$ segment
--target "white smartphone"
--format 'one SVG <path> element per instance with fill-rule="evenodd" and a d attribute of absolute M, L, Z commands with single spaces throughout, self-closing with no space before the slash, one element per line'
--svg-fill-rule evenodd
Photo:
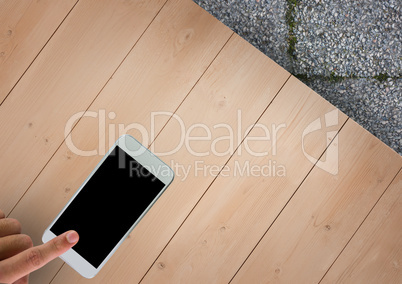
<path fill-rule="evenodd" d="M 61 256 L 63 260 L 84 277 L 91 278 L 96 275 L 147 212 L 173 180 L 174 176 L 173 170 L 132 137 L 128 135 L 120 137 L 50 225 L 43 234 L 42 241 L 46 242 L 68 230 L 74 230 L 78 232 L 80 238 L 77 244 Z"/>

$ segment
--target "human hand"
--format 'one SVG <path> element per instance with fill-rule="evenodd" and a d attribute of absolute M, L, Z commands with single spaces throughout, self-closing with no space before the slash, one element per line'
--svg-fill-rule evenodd
<path fill-rule="evenodd" d="M 30 273 L 38 269 L 59 256 L 75 245 L 78 241 L 79 237 L 77 232 L 73 231 L 68 231 L 44 244 L 34 247 L 30 237 L 21 233 L 21 224 L 15 219 L 9 218 L 5 218 L 5 214 L 0 210 L 0 283 L 8 283 L 21 284 L 28 283 L 28 277 Z"/>

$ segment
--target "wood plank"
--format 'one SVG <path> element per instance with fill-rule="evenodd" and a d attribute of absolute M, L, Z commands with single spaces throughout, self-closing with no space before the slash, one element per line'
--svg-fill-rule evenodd
<path fill-rule="evenodd" d="M 229 132 L 227 128 L 214 128 L 215 125 L 224 123 L 235 129 L 239 126 L 242 130 L 239 140 L 233 142 L 235 148 L 239 144 L 247 128 L 255 122 L 279 90 L 289 76 L 287 72 L 238 36 L 234 35 L 179 108 L 177 114 L 182 120 L 187 130 L 193 125 L 201 123 L 211 130 L 211 139 L 190 143 L 191 149 L 198 152 L 211 151 L 212 141 L 216 138 L 227 136 Z M 176 174 L 175 180 L 147 214 L 101 272 L 94 279 L 89 281 L 79 276 L 66 265 L 60 271 L 52 283 L 138 283 L 205 191 L 214 178 L 212 174 L 205 175 L 194 170 L 195 165 L 198 161 L 206 165 L 214 166 L 218 169 L 224 165 L 231 155 L 230 151 L 224 152 L 231 146 L 227 138 L 216 146 L 221 155 L 208 154 L 200 156 L 192 155 L 187 147 L 183 146 L 173 153 L 161 157 L 165 162 L 179 164 L 186 167 L 192 167 L 186 178 L 175 166 Z M 165 153 L 174 149 L 180 141 L 181 131 L 180 125 L 177 120 L 171 119 L 155 141 L 154 151 L 158 153 Z M 205 136 L 205 129 L 198 127 L 191 132 L 191 137 L 200 136 Z M 238 110 L 242 111 L 241 121 L 238 121 Z"/>
<path fill-rule="evenodd" d="M 167 3 L 145 33 L 86 113 L 95 112 L 99 118 L 85 117 L 78 123 L 71 136 L 74 144 L 79 150 L 108 149 L 118 138 L 118 125 L 122 124 L 126 127 L 135 123 L 144 126 L 149 134 L 152 111 L 174 112 L 233 33 L 233 32 L 211 16 L 191 1 L 183 0 L 174 0 Z M 80 156 L 65 142 L 60 148 L 10 215 L 20 220 L 24 231 L 32 237 L 35 244 L 39 244 L 44 230 L 82 183 L 102 157 L 104 155 Z M 58 259 L 30 276 L 31 283 L 44 283 L 49 282 L 61 266 L 63 262 Z M 146 145 L 150 144 L 133 128 L 127 132 Z M 159 126 L 155 131 L 156 135 L 170 117 L 165 115 L 158 119 Z M 105 121 L 105 128 L 99 127 L 99 121 Z M 27 215 L 28 208 L 42 208 L 32 211 Z M 103 112 L 106 119 L 100 118 Z M 111 131 L 115 125 L 116 133 Z M 113 113 L 115 118 L 108 117 Z M 103 138 L 99 140 L 99 132 Z M 70 283 L 75 283 L 70 279 Z"/>
<path fill-rule="evenodd" d="M 352 236 L 402 166 L 402 159 L 396 153 L 353 121 L 349 119 L 339 134 L 339 173 L 335 175 L 330 175 L 317 167 L 313 169 L 289 203 L 257 246 L 235 277 L 232 282 L 237 283 L 251 282 L 318 283 Z"/>
<path fill-rule="evenodd" d="M 133 1 L 83 0 L 78 3 L 40 54 L 4 102 L 0 110 L 0 146 L 2 150 L 0 154 L 0 197 L 0 207 L 7 215 L 64 140 L 64 128 L 67 120 L 74 114 L 87 108 L 125 57 L 165 2 L 165 0 L 145 1 Z"/>
<path fill-rule="evenodd" d="M 335 262 L 323 279 L 320 283 L 362 283 L 366 284 L 371 283 L 402 283 L 402 219 L 402 172 L 401 170 L 357 232 L 353 237 L 339 257 Z"/>
<path fill-rule="evenodd" d="M 294 77 L 292 77 L 286 84 L 259 121 L 258 125 L 264 125 L 270 132 L 270 139 L 255 140 L 251 137 L 265 137 L 262 126 L 253 129 L 242 145 L 242 154 L 236 153 L 227 165 L 230 172 L 218 177 L 146 275 L 143 283 L 228 283 L 258 241 L 314 165 L 302 154 L 302 133 L 310 123 L 325 114 L 335 110 L 336 126 L 332 127 L 332 139 L 346 120 L 346 116 L 338 111 L 331 105 Z M 310 140 L 311 154 L 318 157 L 324 152 L 326 146 L 325 127 L 317 133 L 322 136 L 324 143 L 320 143 L 319 139 Z M 247 164 L 250 170 L 242 173 L 240 169 L 247 169 Z M 273 165 L 269 174 L 268 165 Z M 264 155 L 257 155 L 253 153 L 264 153 Z M 274 131 L 278 136 L 274 139 Z"/>
<path fill-rule="evenodd" d="M 0 105 L 23 74 L 64 19 L 78 0 L 62 0 L 56 1 L 52 0 L 36 1 L 23 0 L 25 1 L 4 0 L 0 2 Z"/>

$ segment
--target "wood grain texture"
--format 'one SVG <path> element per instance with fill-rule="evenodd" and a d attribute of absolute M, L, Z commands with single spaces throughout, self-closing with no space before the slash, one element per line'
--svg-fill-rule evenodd
<path fill-rule="evenodd" d="M 258 126 L 252 130 L 241 147 L 241 155 L 237 151 L 227 165 L 228 172 L 218 177 L 152 267 L 144 279 L 143 283 L 226 283 L 230 280 L 297 188 L 314 164 L 305 157 L 301 149 L 303 132 L 310 123 L 326 113 L 338 110 L 292 76 L 258 122 Z M 324 151 L 326 146 L 325 127 L 316 133 L 323 136 L 324 144 L 314 140 L 309 141 L 313 150 L 310 154 L 319 157 Z M 334 133 L 333 137 L 346 120 L 346 116 L 339 112 L 336 126 L 332 127 Z M 269 130 L 269 139 L 256 140 L 265 136 L 262 125 Z M 248 168 L 252 170 L 241 171 Z"/>
<path fill-rule="evenodd" d="M 60 1 L 48 0 L 41 1 L 25 0 L 18 1 L 10 0 L 0 1 L 0 105 L 37 55 L 69 12 L 78 0 L 58 0 Z"/>
<path fill-rule="evenodd" d="M 145 145 L 149 145 L 151 137 L 141 136 L 140 125 L 149 133 L 151 129 L 150 123 L 153 111 L 174 112 L 225 44 L 233 32 L 206 13 L 191 1 L 174 0 L 167 3 L 131 52 L 70 135 L 74 146 L 82 150 L 98 150 L 97 154 L 89 156 L 80 156 L 67 141 L 61 146 L 26 194 L 13 211 L 11 216 L 20 220 L 23 226 L 23 231 L 31 236 L 36 244 L 40 243 L 41 236 L 46 228 L 90 173 L 103 156 L 102 151 L 109 149 L 123 132 L 119 134 L 119 124 L 127 128 L 127 133 L 134 136 Z M 44 283 L 50 281 L 61 266 L 62 261 L 57 260 L 31 275 L 31 283 Z M 156 135 L 170 117 L 165 115 L 157 118 L 160 127 L 154 131 Z M 27 207 L 42 209 L 27 214 Z M 71 277 L 82 278 L 74 272 L 69 277 L 71 283 Z M 113 218 L 113 212 L 105 212 L 106 215 Z M 111 265 L 109 271 L 115 270 L 116 266 Z M 98 117 L 85 116 L 95 113 Z"/>
<path fill-rule="evenodd" d="M 299 189 L 234 278 L 232 283 L 242 283 L 246 282 L 259 283 L 281 282 L 286 283 L 318 283 L 333 262 L 342 250 L 401 167 L 402 163 L 401 157 L 353 121 L 349 119 L 339 134 L 339 145 L 330 144 L 339 148 L 339 174 L 331 175 L 317 167 L 313 169 Z"/>
<path fill-rule="evenodd" d="M 178 168 L 173 167 L 176 172 L 175 180 L 133 231 L 130 238 L 126 240 L 116 253 L 99 274 L 91 281 L 84 280 L 68 267 L 64 266 L 54 279 L 53 283 L 100 283 L 135 283 L 139 282 L 212 181 L 214 176 L 210 174 L 205 175 L 194 168 L 197 161 L 205 165 L 213 165 L 218 169 L 224 165 L 230 156 L 230 152 L 224 153 L 230 146 L 228 140 L 220 141 L 216 148 L 224 154 L 219 155 L 209 154 L 202 156 L 196 156 L 184 145 L 177 150 L 173 151 L 180 142 L 180 136 L 184 134 L 177 120 L 172 118 L 163 129 L 155 141 L 154 153 L 159 153 L 172 151 L 169 155 L 158 154 L 165 162 L 192 168 L 185 178 Z M 225 123 L 234 129 L 240 124 L 243 134 L 249 126 L 253 125 L 263 111 L 277 93 L 290 74 L 235 34 L 229 41 L 177 111 L 177 116 L 181 118 L 187 130 L 193 125 L 201 123 L 211 130 L 211 140 L 228 135 L 227 128 L 214 128 L 215 125 Z M 202 152 L 210 150 L 213 142 L 208 140 L 189 143 L 193 151 Z M 205 136 L 205 129 L 198 127 L 191 132 L 191 136 Z M 238 121 L 238 109 L 242 110 L 242 120 Z M 238 139 L 233 146 L 239 145 Z"/>
<path fill-rule="evenodd" d="M 165 0 L 145 1 L 133 1 L 83 0 L 78 3 L 50 41 L 31 66 L 0 108 L 0 146 L 2 150 L 0 154 L 0 196 L 0 207 L 7 215 L 24 193 L 63 141 L 66 121 L 75 113 L 86 110 L 90 104 L 125 57 L 145 29 L 163 5 Z"/>
<path fill-rule="evenodd" d="M 355 284 L 360 283 L 364 284 L 389 283 L 402 283 L 402 209 L 402 171 L 400 171 L 367 218 L 320 283 L 351 283 Z"/>

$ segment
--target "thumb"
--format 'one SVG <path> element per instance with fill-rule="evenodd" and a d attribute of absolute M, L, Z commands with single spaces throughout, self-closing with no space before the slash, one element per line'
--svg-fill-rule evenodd
<path fill-rule="evenodd" d="M 10 282 L 14 281 L 38 269 L 67 251 L 77 243 L 79 238 L 78 233 L 74 231 L 68 231 L 44 244 L 39 246 L 28 249 L 10 258 L 4 260 L 0 262 L 0 270 L 1 274 L 9 276 Z M 4 281 L 6 279 L 0 279 Z"/>

